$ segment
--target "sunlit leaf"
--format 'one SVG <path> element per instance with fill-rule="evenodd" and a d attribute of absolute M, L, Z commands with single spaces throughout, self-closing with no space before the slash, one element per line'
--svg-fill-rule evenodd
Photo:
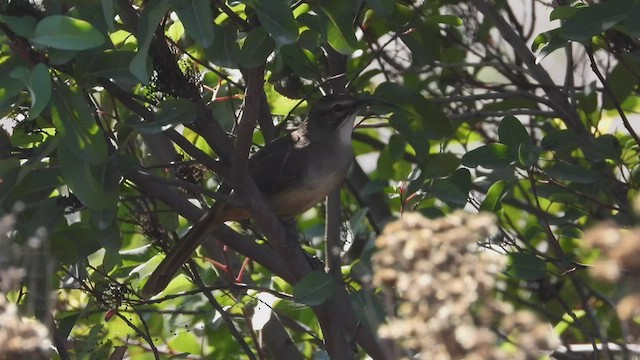
<path fill-rule="evenodd" d="M 35 43 L 53 48 L 67 50 L 84 50 L 94 48 L 102 45 L 105 41 L 105 37 L 88 22 L 83 20 L 61 15 L 51 15 L 41 20 L 36 27 L 32 41 Z"/>

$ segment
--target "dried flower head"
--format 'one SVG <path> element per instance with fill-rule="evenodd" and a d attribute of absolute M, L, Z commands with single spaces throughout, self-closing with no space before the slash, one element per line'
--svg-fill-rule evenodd
<path fill-rule="evenodd" d="M 22 319 L 19 315 L 15 305 L 6 301 L 4 294 L 0 293 L 0 360 L 19 359 L 29 359 L 36 360 L 49 358 L 48 353 L 50 346 L 47 329 L 42 323 Z"/>
<path fill-rule="evenodd" d="M 556 345 L 550 326 L 529 313 L 514 312 L 511 305 L 497 300 L 492 295 L 500 272 L 506 264 L 505 256 L 494 251 L 480 247 L 476 243 L 496 233 L 495 219 L 492 215 L 457 212 L 444 218 L 433 220 L 427 219 L 418 214 L 405 214 L 402 219 L 388 225 L 376 243 L 379 250 L 373 258 L 375 268 L 374 283 L 385 288 L 390 308 L 395 308 L 397 316 L 379 329 L 380 337 L 398 340 L 404 347 L 419 353 L 422 359 L 509 359 L 539 356 L 540 349 L 551 349 Z M 505 342 L 493 329 L 502 322 L 511 329 L 501 333 L 507 335 L 509 342 L 525 344 L 514 353 L 497 347 L 500 342 Z M 534 331 L 534 336 L 524 331 Z"/>

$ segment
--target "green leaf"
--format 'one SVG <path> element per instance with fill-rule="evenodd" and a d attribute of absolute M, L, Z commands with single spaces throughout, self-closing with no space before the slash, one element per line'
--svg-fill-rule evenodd
<path fill-rule="evenodd" d="M 33 38 L 38 21 L 32 16 L 17 16 L 1 15 L 0 20 L 8 26 L 10 30 L 23 37 L 27 39 Z"/>
<path fill-rule="evenodd" d="M 526 280 L 538 280 L 543 278 L 546 273 L 546 264 L 544 260 L 528 253 L 511 253 L 509 256 L 509 264 L 507 268 L 507 273 L 517 279 Z"/>
<path fill-rule="evenodd" d="M 577 135 L 571 130 L 566 129 L 560 130 L 553 131 L 549 133 L 542 139 L 541 143 L 543 150 L 564 151 L 571 151 L 577 147 Z"/>
<path fill-rule="evenodd" d="M 517 158 L 520 164 L 525 167 L 529 167 L 535 165 L 538 161 L 543 151 L 542 147 L 536 145 L 531 147 L 531 144 L 527 144 L 523 143 L 518 147 L 517 152 Z"/>
<path fill-rule="evenodd" d="M 380 298 L 370 290 L 361 289 L 357 291 L 349 293 L 349 297 L 352 308 L 357 319 L 369 329 L 369 331 L 374 331 L 379 328 L 380 324 L 384 323 L 386 315 L 384 308 L 380 302 Z"/>
<path fill-rule="evenodd" d="M 103 16 L 106 24 L 109 31 L 113 32 L 117 30 L 116 29 L 114 23 L 114 0 L 100 0 Z"/>
<path fill-rule="evenodd" d="M 302 48 L 297 44 L 296 44 L 282 46 L 279 50 L 278 55 L 281 57 L 285 64 L 291 68 L 299 76 L 308 79 L 316 78 L 318 69 L 316 67 L 315 62 L 308 50 Z"/>
<path fill-rule="evenodd" d="M 348 1 L 338 0 L 323 0 L 318 5 L 327 18 L 327 25 L 326 38 L 329 45 L 341 54 L 349 55 L 355 51 L 357 45 L 357 41 L 353 27 L 352 8 L 352 3 Z"/>
<path fill-rule="evenodd" d="M 636 82 L 630 81 L 628 80 L 635 77 L 640 71 L 640 64 L 635 59 L 630 56 L 625 56 L 613 69 L 606 79 L 608 87 L 611 91 L 614 98 L 613 99 L 607 91 L 603 91 L 603 107 L 606 109 L 614 109 L 616 105 L 624 102 L 632 93 L 636 86 Z"/>
<path fill-rule="evenodd" d="M 204 48 L 210 46 L 213 42 L 215 34 L 214 17 L 210 6 L 210 2 L 206 0 L 174 0 L 175 9 L 186 30 L 187 34 Z"/>
<path fill-rule="evenodd" d="M 514 116 L 509 115 L 504 117 L 501 122 L 498 129 L 499 139 L 501 143 L 507 145 L 512 153 L 516 155 L 521 144 L 530 144 L 531 142 L 529 135 L 526 129 L 518 119 Z"/>
<path fill-rule="evenodd" d="M 88 22 L 83 20 L 61 15 L 51 15 L 41 20 L 36 27 L 32 41 L 35 43 L 57 49 L 70 50 L 84 50 L 94 48 L 101 45 L 106 41 L 105 37 Z"/>
<path fill-rule="evenodd" d="M 548 176 L 558 180 L 560 180 L 578 183 L 594 183 L 600 181 L 600 175 L 597 173 L 587 168 L 577 165 L 558 163 L 553 166 L 545 171 Z"/>
<path fill-rule="evenodd" d="M 593 155 L 598 157 L 602 159 L 609 159 L 619 163 L 622 152 L 622 147 L 618 139 L 614 135 L 610 134 L 605 134 L 600 136 L 595 139 L 594 143 Z"/>
<path fill-rule="evenodd" d="M 353 214 L 349 220 L 350 230 L 351 228 L 351 233 L 355 235 L 359 234 L 361 230 L 365 228 L 366 224 L 366 216 L 369 211 L 369 208 L 360 208 Z"/>
<path fill-rule="evenodd" d="M 531 47 L 532 51 L 537 52 L 536 59 L 536 63 L 540 63 L 543 59 L 556 50 L 562 48 L 569 43 L 566 39 L 563 39 L 560 35 L 560 27 L 552 30 L 545 32 L 539 34 L 534 40 Z"/>
<path fill-rule="evenodd" d="M 394 134 L 389 138 L 388 145 L 388 149 L 392 162 L 396 162 L 402 158 L 405 152 L 406 142 L 402 136 L 398 134 Z"/>
<path fill-rule="evenodd" d="M 256 27 L 251 30 L 244 41 L 244 42 L 240 51 L 240 66 L 247 68 L 252 68 L 264 64 L 269 56 L 274 51 L 275 43 L 271 37 L 261 27 Z"/>
<path fill-rule="evenodd" d="M 490 187 L 485 198 L 482 202 L 479 209 L 481 211 L 486 211 L 494 213 L 502 208 L 502 200 L 507 193 L 509 189 L 507 181 L 503 180 L 499 180 L 490 186 Z"/>
<path fill-rule="evenodd" d="M 467 202 L 468 194 L 463 191 L 448 179 L 435 179 L 432 184 L 428 188 L 429 192 L 435 197 L 453 207 L 460 207 L 464 206 Z"/>
<path fill-rule="evenodd" d="M 640 19 L 640 2 L 636 1 L 630 8 L 628 11 L 628 16 L 625 23 L 627 30 L 631 36 L 636 38 L 640 36 L 640 21 L 637 20 Z"/>
<path fill-rule="evenodd" d="M 169 99 L 160 103 L 155 117 L 155 121 L 151 122 L 129 122 L 126 124 L 142 133 L 149 134 L 156 134 L 168 129 L 176 125 L 186 123 L 190 123 L 195 121 L 197 116 L 196 105 L 192 101 L 184 99 Z"/>
<path fill-rule="evenodd" d="M 436 139 L 453 134 L 453 125 L 441 108 L 425 97 L 416 90 L 390 82 L 385 82 L 377 87 L 375 91 L 375 96 L 401 107 L 407 111 L 395 111 L 390 121 L 393 126 L 405 136 L 409 142 L 416 150 L 418 157 L 428 154 L 428 149 L 423 155 L 418 149 L 422 148 L 425 144 L 425 139 Z M 409 117 L 418 119 L 420 124 L 419 127 L 413 125 L 411 129 L 407 128 L 402 122 Z M 391 122 L 396 121 L 396 126 Z"/>
<path fill-rule="evenodd" d="M 18 167 L 2 173 L 2 183 L 0 183 L 0 188 L 2 195 L 3 210 L 9 209 L 17 202 L 21 202 L 25 204 L 37 203 L 50 196 L 53 191 L 62 185 L 60 171 L 56 168 L 47 168 L 37 169 L 27 172 L 20 180 L 19 175 L 21 169 Z M 12 182 L 17 179 L 17 183 Z"/>
<path fill-rule="evenodd" d="M 271 110 L 271 113 L 275 115 L 287 115 L 296 108 L 298 109 L 307 107 L 306 102 L 302 102 L 298 99 L 292 99 L 285 96 L 277 92 L 271 84 L 265 84 L 265 91 L 267 98 L 267 100 Z"/>
<path fill-rule="evenodd" d="M 13 108 L 15 104 L 16 100 L 24 88 L 23 82 L 13 78 L 9 76 L 0 76 L 0 118 L 4 118 Z"/>
<path fill-rule="evenodd" d="M 112 208 L 116 206 L 118 199 L 116 190 L 119 177 L 116 166 L 110 162 L 95 164 L 89 164 L 77 153 L 66 146 L 58 146 L 58 161 L 63 178 L 71 190 L 78 198 L 82 203 L 91 209 L 104 210 Z"/>
<path fill-rule="evenodd" d="M 470 151 L 464 155 L 463 154 L 462 161 L 463 165 L 473 168 L 480 166 L 489 169 L 498 169 L 510 165 L 513 160 L 509 151 L 509 147 L 500 143 L 494 143 L 485 145 Z"/>
<path fill-rule="evenodd" d="M 136 54 L 134 51 L 120 51 L 108 50 L 103 52 L 95 54 L 94 56 L 86 56 L 78 57 L 75 68 L 76 74 L 76 78 L 81 85 L 88 83 L 89 87 L 96 77 L 101 77 L 111 79 L 115 82 L 122 84 L 134 84 L 138 82 L 129 69 L 129 66 Z"/>
<path fill-rule="evenodd" d="M 335 291 L 337 284 L 335 278 L 331 275 L 321 271 L 313 271 L 300 280 L 294 287 L 293 292 L 293 297 L 294 301 L 310 306 L 315 306 L 320 305 L 332 296 Z"/>
<path fill-rule="evenodd" d="M 148 84 L 150 76 L 150 72 L 148 68 L 148 53 L 154 34 L 155 30 L 160 22 L 164 17 L 171 5 L 170 0 L 151 0 L 145 5 L 140 17 L 138 24 L 138 30 L 136 36 L 138 43 L 138 51 L 130 64 L 129 69 L 142 84 Z"/>
<path fill-rule="evenodd" d="M 364 0 L 368 5 L 378 16 L 385 17 L 391 15 L 394 11 L 396 2 L 393 0 Z"/>
<path fill-rule="evenodd" d="M 432 193 L 437 198 L 445 202 L 451 207 L 463 207 L 467 202 L 471 184 L 471 175 L 468 169 L 459 169 L 447 179 L 436 179 L 424 190 Z"/>
<path fill-rule="evenodd" d="M 240 48 L 237 41 L 238 33 L 236 28 L 232 24 L 227 24 L 219 29 L 214 39 L 213 44 L 205 49 L 208 59 L 216 65 L 228 68 L 237 68 L 240 60 Z"/>
<path fill-rule="evenodd" d="M 256 13 L 261 24 L 264 28 L 271 36 L 275 41 L 278 46 L 290 44 L 294 43 L 298 37 L 298 28 L 292 12 L 287 2 L 280 0 L 262 1 L 264 0 L 244 0 L 248 5 L 255 9 Z"/>
<path fill-rule="evenodd" d="M 449 176 L 457 169 L 461 162 L 460 158 L 456 155 L 452 153 L 446 153 L 430 154 L 425 164 L 421 166 L 422 174 L 425 178 L 431 178 Z"/>
<path fill-rule="evenodd" d="M 590 6 L 577 9 L 576 13 L 570 17 L 562 24 L 560 34 L 563 38 L 580 42 L 590 40 L 592 36 L 599 34 L 611 28 L 623 20 L 627 18 L 629 9 L 634 2 L 633 0 L 610 0 L 605 2 L 594 4 Z"/>
<path fill-rule="evenodd" d="M 463 25 L 463 20 L 459 17 L 454 15 L 444 14 L 433 14 L 428 16 L 426 20 L 426 24 L 444 24 L 457 27 Z"/>
<path fill-rule="evenodd" d="M 53 94 L 51 112 L 51 118 L 58 134 L 61 138 L 60 147 L 65 147 L 75 154 L 74 157 L 79 157 L 81 162 L 89 164 L 97 164 L 105 162 L 107 155 L 107 148 L 105 139 L 100 128 L 95 122 L 91 112 L 84 98 L 73 88 L 65 86 L 59 86 Z"/>
<path fill-rule="evenodd" d="M 17 67 L 12 71 L 11 76 L 13 78 L 21 81 L 29 90 L 31 98 L 31 106 L 28 118 L 33 119 L 39 116 L 49 103 L 51 98 L 52 89 L 51 78 L 47 66 L 42 63 L 38 63 L 33 69 L 29 70 L 24 67 Z"/>
<path fill-rule="evenodd" d="M 551 12 L 549 16 L 549 20 L 551 21 L 555 20 L 566 19 L 574 15 L 579 9 L 575 7 L 569 6 L 556 6 Z"/>

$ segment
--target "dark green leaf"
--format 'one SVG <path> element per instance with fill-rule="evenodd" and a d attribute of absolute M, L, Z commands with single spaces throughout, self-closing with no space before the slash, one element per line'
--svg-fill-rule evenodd
<path fill-rule="evenodd" d="M 91 112 L 84 98 L 72 88 L 64 86 L 59 86 L 53 94 L 52 100 L 51 117 L 57 132 L 61 138 L 60 147 L 68 148 L 71 152 L 75 154 L 74 157 L 79 157 L 81 162 L 89 164 L 99 164 L 105 162 L 107 155 L 107 148 L 105 140 L 100 128 L 95 122 Z"/>
<path fill-rule="evenodd" d="M 369 7 L 378 15 L 384 17 L 391 15 L 394 11 L 396 2 L 393 0 L 365 0 Z"/>
<path fill-rule="evenodd" d="M 200 45 L 205 48 L 211 45 L 215 36 L 214 17 L 210 6 L 210 2 L 206 0 L 174 0 L 175 9 L 186 30 L 186 33 Z"/>
<path fill-rule="evenodd" d="M 394 165 L 394 161 L 391 156 L 387 147 L 384 151 L 381 151 L 378 157 L 376 169 L 377 177 L 384 179 L 391 179 L 395 177 L 395 171 L 393 165 Z"/>
<path fill-rule="evenodd" d="M 509 255 L 509 264 L 507 268 L 507 273 L 517 279 L 526 280 L 538 280 L 543 278 L 546 273 L 546 264 L 544 260 L 528 253 L 513 253 Z"/>
<path fill-rule="evenodd" d="M 393 134 L 390 138 L 388 142 L 388 149 L 391 160 L 395 162 L 403 158 L 405 153 L 406 141 L 402 136 L 398 134 Z"/>
<path fill-rule="evenodd" d="M 10 77 L 11 76 L 0 76 L 0 118 L 4 118 L 7 114 L 14 107 L 14 103 L 18 97 L 18 96 L 24 88 L 23 82 Z"/>
<path fill-rule="evenodd" d="M 350 229 L 353 234 L 356 235 L 366 226 L 366 216 L 368 212 L 369 208 L 361 208 L 354 213 L 349 220 Z"/>
<path fill-rule="evenodd" d="M 587 168 L 583 167 L 579 165 L 572 165 L 568 164 L 558 163 L 551 168 L 546 170 L 546 174 L 551 177 L 558 180 L 580 183 L 593 183 L 598 182 L 600 178 L 599 174 Z"/>
<path fill-rule="evenodd" d="M 526 129 L 518 119 L 514 116 L 509 115 L 504 117 L 501 122 L 498 129 L 499 139 L 501 143 L 507 145 L 512 153 L 516 155 L 521 144 L 530 144 L 530 140 L 529 135 Z"/>
<path fill-rule="evenodd" d="M 293 16 L 293 14 L 286 1 L 278 0 L 266 1 L 256 0 L 245 0 L 251 7 L 255 9 L 261 24 L 264 28 L 271 36 L 275 41 L 278 46 L 290 44 L 294 43 L 297 39 L 298 35 L 298 27 Z"/>
<path fill-rule="evenodd" d="M 406 138 L 408 142 L 414 149 L 419 160 L 423 161 L 429 156 L 429 146 L 428 137 L 422 125 L 417 121 L 411 121 L 404 112 L 399 112 L 392 115 L 389 120 L 390 125 Z"/>
<path fill-rule="evenodd" d="M 315 62 L 310 53 L 306 49 L 300 48 L 296 43 L 291 45 L 287 45 L 280 48 L 279 55 L 285 63 L 288 66 L 299 76 L 308 79 L 316 78 L 318 69 L 316 67 Z"/>
<path fill-rule="evenodd" d="M 518 147 L 517 152 L 517 158 L 520 164 L 525 167 L 529 167 L 535 165 L 538 161 L 543 150 L 541 146 L 532 146 L 527 143 L 523 143 Z"/>
<path fill-rule="evenodd" d="M 315 306 L 320 305 L 332 296 L 335 291 L 337 284 L 335 279 L 332 275 L 319 271 L 313 271 L 300 280 L 294 287 L 293 292 L 293 297 L 294 301 L 310 306 Z"/>
<path fill-rule="evenodd" d="M 67 50 L 84 50 L 94 48 L 102 45 L 105 41 L 105 37 L 88 22 L 83 20 L 61 15 L 51 15 L 41 20 L 36 27 L 32 42 L 53 48 Z"/>
<path fill-rule="evenodd" d="M 240 66 L 247 68 L 252 68 L 264 64 L 269 56 L 274 51 L 275 44 L 272 38 L 260 27 L 256 27 L 251 30 L 244 42 L 240 51 Z"/>
<path fill-rule="evenodd" d="M 144 84 L 148 84 L 150 76 L 150 72 L 148 68 L 148 53 L 154 34 L 156 28 L 171 6 L 170 0 L 149 0 L 145 5 L 140 17 L 136 37 L 138 41 L 138 51 L 134 58 L 131 62 L 129 68 L 139 81 Z"/>
<path fill-rule="evenodd" d="M 626 18 L 630 7 L 633 3 L 633 0 L 610 0 L 605 2 L 595 4 L 577 9 L 576 13 L 570 17 L 562 24 L 560 33 L 563 38 L 580 42 L 590 40 L 592 36 L 599 34 L 609 29 Z"/>
<path fill-rule="evenodd" d="M 510 110 L 518 108 L 525 109 L 536 109 L 540 106 L 537 102 L 527 97 L 521 96 L 515 96 L 517 97 L 512 97 L 502 100 L 496 101 L 483 105 L 482 110 L 485 111 L 499 111 Z"/>
<path fill-rule="evenodd" d="M 432 193 L 437 198 L 445 202 L 452 207 L 463 207 L 467 202 L 471 184 L 471 175 L 468 169 L 459 169 L 447 179 L 436 179 L 424 190 Z"/>
<path fill-rule="evenodd" d="M 481 204 L 479 210 L 482 211 L 486 211 L 494 213 L 502 208 L 502 200 L 507 193 L 509 189 L 509 183 L 504 180 L 499 180 L 492 185 L 489 189 L 485 198 Z"/>
<path fill-rule="evenodd" d="M 463 165 L 473 168 L 480 166 L 489 169 L 498 169 L 510 165 L 513 160 L 509 151 L 509 147 L 500 143 L 494 143 L 485 145 L 470 151 L 462 157 L 462 161 Z"/>
<path fill-rule="evenodd" d="M 625 23 L 627 30 L 631 36 L 636 38 L 640 36 L 640 21 L 637 20 L 640 19 L 640 2 L 635 1 L 628 11 L 628 16 Z"/>
<path fill-rule="evenodd" d="M 563 151 L 569 151 L 575 149 L 577 146 L 577 136 L 573 131 L 566 129 L 563 130 L 559 130 L 553 131 L 546 135 L 542 140 L 541 144 L 544 150 Z"/>
<path fill-rule="evenodd" d="M 564 19 L 566 19 L 574 15 L 579 9 L 575 7 L 569 6 L 556 6 L 551 12 L 549 18 L 550 21 Z"/>
<path fill-rule="evenodd" d="M 227 24 L 219 29 L 216 33 L 213 44 L 205 49 L 208 58 L 216 65 L 229 68 L 237 68 L 240 59 L 240 48 L 237 39 L 238 34 L 236 28 L 229 24 Z"/>
<path fill-rule="evenodd" d="M 20 167 L 9 170 L 2 174 L 2 182 L 0 185 L 0 189 L 8 192 L 2 192 L 4 210 L 9 209 L 18 201 L 24 204 L 36 203 L 50 196 L 52 192 L 62 184 L 59 170 L 55 168 L 47 168 L 37 169 L 28 172 L 20 179 Z M 13 183 L 14 179 L 18 183 Z"/>
<path fill-rule="evenodd" d="M 75 223 L 67 227 L 54 231 L 51 236 L 51 247 L 52 253 L 58 260 L 64 264 L 73 264 L 82 260 L 92 253 L 102 248 L 96 236 L 96 230 L 83 223 Z"/>
<path fill-rule="evenodd" d="M 428 158 L 424 165 L 421 166 L 422 174 L 425 178 L 431 178 L 448 176 L 452 174 L 458 167 L 461 163 L 460 158 L 456 155 L 452 153 L 445 153 L 431 154 Z"/>
<path fill-rule="evenodd" d="M 116 168 L 108 163 L 96 164 L 89 164 L 77 153 L 64 146 L 58 146 L 58 160 L 61 173 L 67 184 L 72 191 L 84 205 L 92 209 L 104 210 L 115 207 L 118 199 L 117 193 L 113 190 L 119 178 Z"/>
<path fill-rule="evenodd" d="M 640 65 L 636 60 L 629 56 L 625 56 L 613 69 L 607 77 L 607 82 L 608 88 L 613 94 L 613 100 L 608 91 L 603 92 L 603 107 L 606 109 L 614 109 L 616 105 L 625 101 L 627 97 L 631 95 L 638 82 L 630 81 L 632 79 L 640 73 Z"/>
<path fill-rule="evenodd" d="M 32 119 L 37 118 L 50 102 L 52 89 L 51 78 L 47 66 L 42 63 L 38 63 L 33 69 L 29 70 L 23 67 L 18 67 L 11 73 L 11 77 L 20 80 L 29 90 L 31 98 L 31 108 L 29 114 L 29 118 Z"/>
<path fill-rule="evenodd" d="M 464 192 L 448 179 L 435 179 L 432 184 L 428 188 L 428 192 L 440 200 L 444 202 L 453 207 L 461 207 L 465 205 L 469 194 Z"/>
<path fill-rule="evenodd" d="M 354 310 L 356 318 L 370 330 L 368 331 L 374 331 L 384 322 L 386 315 L 384 308 L 380 303 L 378 298 L 369 290 L 362 289 L 355 292 L 350 292 L 349 297 L 352 308 Z"/>
<path fill-rule="evenodd" d="M 105 22 L 109 31 L 114 31 L 116 30 L 114 24 L 114 0 L 100 0 L 101 4 L 102 11 Z"/>
<path fill-rule="evenodd" d="M 15 16 L 1 15 L 0 20 L 6 24 L 9 28 L 11 30 L 17 34 L 27 39 L 33 38 L 38 21 L 32 16 Z"/>
<path fill-rule="evenodd" d="M 99 77 L 107 78 L 119 83 L 130 84 L 136 84 L 138 81 L 129 70 L 129 66 L 133 59 L 136 53 L 132 51 L 115 51 L 109 50 L 104 52 L 99 53 L 94 56 L 87 56 L 79 57 L 76 61 L 76 75 L 79 82 L 86 81 L 96 81 L 92 78 Z"/>
<path fill-rule="evenodd" d="M 149 134 L 156 134 L 168 129 L 176 125 L 184 123 L 190 123 L 196 121 L 196 105 L 191 101 L 184 99 L 169 99 L 160 103 L 156 114 L 156 118 L 154 122 L 128 122 L 127 124 L 142 133 Z"/>
<path fill-rule="evenodd" d="M 327 30 L 326 35 L 327 41 L 331 47 L 340 53 L 347 55 L 352 53 L 356 50 L 357 41 L 352 23 L 352 3 L 348 1 L 338 0 L 325 0 L 318 3 L 318 5 L 327 18 Z"/>
<path fill-rule="evenodd" d="M 619 162 L 622 154 L 622 147 L 618 139 L 614 135 L 610 134 L 605 134 L 600 136 L 595 139 L 594 156 L 598 156 L 603 159 L 609 159 L 614 161 Z"/>

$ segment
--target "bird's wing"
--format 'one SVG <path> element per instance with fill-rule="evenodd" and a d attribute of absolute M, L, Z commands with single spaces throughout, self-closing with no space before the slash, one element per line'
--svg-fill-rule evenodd
<path fill-rule="evenodd" d="M 277 139 L 270 143 L 250 158 L 249 169 L 250 175 L 254 180 L 258 188 L 267 199 L 273 195 L 296 184 L 303 176 L 303 166 L 294 164 L 300 164 L 305 160 L 300 157 L 304 156 L 303 152 L 296 148 L 291 134 Z"/>

